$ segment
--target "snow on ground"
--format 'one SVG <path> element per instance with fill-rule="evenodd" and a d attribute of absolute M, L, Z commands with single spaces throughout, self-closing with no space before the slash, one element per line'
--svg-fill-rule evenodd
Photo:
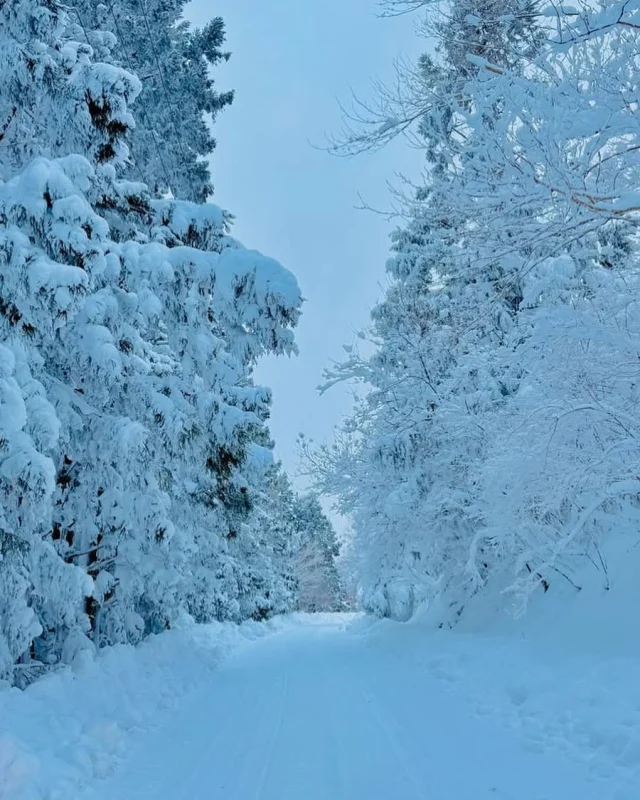
<path fill-rule="evenodd" d="M 425 633 L 418 624 L 400 626 L 383 621 L 361 635 L 371 650 L 380 648 L 413 665 L 415 682 L 432 686 L 437 694 L 449 694 L 464 702 L 470 719 L 485 720 L 518 741 L 529 752 L 552 756 L 573 767 L 597 789 L 595 796 L 603 800 L 639 800 L 640 791 L 640 660 L 635 657 L 611 657 L 585 653 L 569 653 L 545 648 L 542 641 L 476 635 L 449 631 Z M 564 786 L 550 786 L 539 800 L 570 800 L 582 798 L 577 785 L 570 781 Z M 513 800 L 523 800 L 522 790 L 513 795 Z M 446 800 L 456 800 L 457 794 L 445 795 Z"/>
<path fill-rule="evenodd" d="M 147 639 L 139 647 L 119 646 L 101 651 L 96 657 L 90 649 L 79 649 L 72 666 L 48 675 L 23 692 L 0 685 L 0 800 L 75 800 L 88 782 L 108 777 L 126 753 L 129 742 L 137 735 L 143 736 L 159 721 L 166 720 L 199 688 L 215 679 L 213 672 L 230 653 L 296 622 L 279 618 L 268 623 L 216 624 L 201 626 L 190 625 Z"/>
<path fill-rule="evenodd" d="M 435 637 L 433 655 L 425 657 L 423 630 L 393 623 L 373 624 L 365 619 L 325 616 L 284 630 L 227 660 L 215 676 L 151 733 L 137 736 L 116 774 L 89 787 L 79 800 L 350 800 L 615 800 L 639 795 L 615 793 L 624 786 L 553 746 L 540 746 L 530 737 L 506 725 L 503 713 L 512 699 L 492 693 L 492 671 L 503 655 L 476 645 L 471 650 L 453 634 Z M 483 675 L 495 708 L 481 709 Z M 525 666 L 516 649 L 507 666 L 521 671 Z M 527 665 L 533 675 L 537 665 Z"/>
<path fill-rule="evenodd" d="M 562 579 L 551 580 L 549 591 L 535 598 L 525 616 L 517 619 L 505 612 L 506 598 L 500 591 L 488 592 L 468 606 L 454 630 L 438 630 L 434 622 L 443 618 L 443 608 L 427 609 L 402 626 L 364 619 L 359 626 L 366 642 L 403 655 L 426 680 L 436 679 L 443 690 L 464 698 L 471 715 L 493 721 L 535 752 L 555 754 L 579 767 L 601 790 L 601 800 L 638 800 L 640 793 L 640 594 L 640 550 L 622 538 L 608 547 L 605 560 L 606 575 L 586 568 L 577 578 L 581 592 Z M 575 791 L 556 795 L 564 800 L 580 797 Z"/>
<path fill-rule="evenodd" d="M 73 667 L 49 677 L 23 692 L 0 691 L 0 799 L 5 800 L 466 800 L 638 800 L 640 793 L 640 651 L 635 617 L 638 606 L 637 566 L 625 558 L 609 574 L 609 590 L 596 586 L 571 595 L 557 582 L 537 601 L 526 618 L 515 622 L 495 609 L 505 601 L 496 595 L 468 608 L 456 629 L 433 630 L 430 610 L 403 624 L 356 615 L 298 615 L 263 625 L 192 627 L 158 636 L 138 648 L 113 648 L 95 659 L 81 653 Z"/>

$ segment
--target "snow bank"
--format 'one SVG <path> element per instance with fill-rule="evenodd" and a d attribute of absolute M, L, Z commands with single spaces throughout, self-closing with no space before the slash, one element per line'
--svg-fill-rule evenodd
<path fill-rule="evenodd" d="M 533 598 L 525 615 L 517 619 L 508 613 L 499 584 L 469 603 L 455 626 L 438 628 L 448 609 L 442 607 L 422 608 L 407 624 L 361 617 L 350 629 L 384 651 L 404 648 L 404 657 L 415 662 L 425 682 L 436 678 L 444 690 L 463 695 L 472 715 L 489 718 L 527 743 L 531 750 L 557 753 L 581 765 L 603 788 L 602 800 L 636 800 L 640 795 L 640 627 L 638 612 L 640 601 L 640 549 L 635 542 L 622 538 L 608 544 L 600 570 L 590 567 L 576 573 L 580 591 L 556 574 L 548 589 Z"/>
<path fill-rule="evenodd" d="M 503 587 L 509 584 L 511 576 L 496 576 L 495 582 L 466 605 L 456 628 L 463 633 L 515 637 L 536 643 L 543 649 L 569 653 L 628 657 L 640 657 L 640 620 L 637 611 L 640 606 L 640 583 L 637 578 L 640 570 L 640 540 L 634 531 L 601 542 L 599 563 L 588 562 L 571 573 L 571 583 L 559 572 L 548 573 L 548 590 L 539 589 L 529 603 L 523 616 L 517 618 L 513 613 L 516 604 L 511 605 Z M 426 610 L 416 616 L 415 624 L 427 623 L 430 611 Z"/>
<path fill-rule="evenodd" d="M 637 679 L 640 669 L 640 658 L 568 652 L 560 647 L 544 647 L 541 640 L 480 636 L 451 631 L 443 631 L 413 640 L 413 652 L 425 681 L 436 679 L 444 691 L 463 696 L 471 716 L 489 719 L 527 745 L 534 752 L 556 754 L 579 765 L 591 779 L 601 784 L 603 800 L 636 800 L 640 795 L 640 686 Z M 389 647 L 389 628 L 378 639 Z"/>
<path fill-rule="evenodd" d="M 119 645 L 96 653 L 89 648 L 79 648 L 71 666 L 50 674 L 23 691 L 0 685 L 0 800 L 72 800 L 89 781 L 109 775 L 126 749 L 128 737 L 133 730 L 151 726 L 207 679 L 219 663 L 232 652 L 254 640 L 296 624 L 296 620 L 277 618 L 266 623 L 246 622 L 239 626 L 229 623 L 198 626 L 187 622 L 180 628 L 147 639 L 137 647 Z"/>

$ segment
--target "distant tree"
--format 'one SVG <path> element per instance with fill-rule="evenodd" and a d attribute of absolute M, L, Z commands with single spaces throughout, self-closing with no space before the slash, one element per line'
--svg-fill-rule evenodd
<path fill-rule="evenodd" d="M 324 513 L 316 496 L 310 493 L 299 496 L 294 501 L 292 512 L 296 548 L 293 557 L 293 566 L 298 586 L 298 607 L 304 611 L 312 612 L 341 610 L 344 606 L 343 590 L 336 562 L 340 549 L 333 525 Z"/>

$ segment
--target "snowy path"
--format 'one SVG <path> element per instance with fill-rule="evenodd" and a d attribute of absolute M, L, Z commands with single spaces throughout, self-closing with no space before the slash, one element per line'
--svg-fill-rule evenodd
<path fill-rule="evenodd" d="M 338 617 L 294 628 L 255 643 L 225 663 L 204 689 L 198 690 L 156 730 L 133 737 L 127 755 L 114 775 L 87 790 L 81 800 L 573 800 L 605 800 L 604 783 L 593 783 L 580 765 L 551 752 L 538 752 L 488 717 L 479 716 L 463 695 L 445 690 L 442 680 L 430 675 L 402 650 L 401 639 L 394 637 L 386 648 L 383 641 L 357 635 Z"/>

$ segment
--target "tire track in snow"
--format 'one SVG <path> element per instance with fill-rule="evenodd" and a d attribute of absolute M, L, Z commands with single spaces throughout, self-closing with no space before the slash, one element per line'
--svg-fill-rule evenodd
<path fill-rule="evenodd" d="M 380 704 L 374 700 L 374 689 L 368 680 L 363 679 L 367 690 L 360 687 L 359 691 L 364 705 L 389 744 L 395 755 L 398 762 L 402 767 L 405 776 L 415 795 L 416 800 L 428 800 L 434 796 L 430 788 L 425 785 L 421 777 L 417 775 L 407 756 L 406 751 L 393 729 L 395 726 L 390 721 L 390 716 L 382 713 Z"/>
<path fill-rule="evenodd" d="M 335 792 L 332 796 L 332 800 L 351 800 L 345 790 L 346 785 L 345 754 L 348 750 L 344 735 L 344 720 L 337 718 L 339 713 L 335 689 L 332 691 L 330 686 L 325 686 L 325 693 L 326 701 L 325 708 L 329 709 L 329 718 L 330 728 L 327 739 L 331 741 L 331 753 L 332 773 L 335 780 Z"/>
<path fill-rule="evenodd" d="M 224 716 L 215 720 L 217 727 L 217 733 L 213 735 L 204 748 L 194 755 L 191 768 L 187 769 L 188 778 L 182 785 L 182 790 L 176 796 L 176 800 L 192 800 L 196 795 L 196 782 L 202 779 L 207 769 L 209 769 L 214 751 L 224 737 L 228 737 L 228 724 L 237 712 L 238 705 L 243 708 L 250 690 L 250 686 L 244 686 L 239 696 L 239 704 L 231 704 Z M 185 767 L 181 767 L 181 774 L 185 772 Z M 239 745 L 235 751 L 239 755 Z M 208 712 L 203 708 L 203 715 Z M 212 709 L 214 716 L 216 709 Z"/>
<path fill-rule="evenodd" d="M 283 683 L 277 714 L 277 721 L 273 727 L 262 768 L 258 786 L 254 796 L 256 800 L 261 800 L 264 796 L 264 790 L 268 780 L 272 767 L 275 752 L 282 728 L 290 687 L 290 674 L 287 670 Z"/>
<path fill-rule="evenodd" d="M 255 769 L 251 767 L 257 753 L 261 753 L 265 730 L 268 730 L 268 722 L 273 716 L 273 693 L 265 690 L 267 688 L 260 683 L 260 702 L 253 709 L 249 726 L 247 719 L 243 719 L 243 727 L 236 739 L 237 743 L 233 759 L 227 759 L 227 766 L 233 765 L 232 773 L 235 779 L 234 783 L 228 786 L 222 785 L 220 790 L 228 790 L 230 794 L 220 795 L 221 800 L 246 800 L 252 791 L 254 784 Z M 237 712 L 240 719 L 244 718 L 245 707 L 240 707 Z"/>
<path fill-rule="evenodd" d="M 304 800 L 510 800 L 568 800 L 613 800 L 604 783 L 596 787 L 581 773 L 565 766 L 562 759 L 533 754 L 497 725 L 474 716 L 472 707 L 454 692 L 443 691 L 443 685 L 425 666 L 424 657 L 395 636 L 386 649 L 335 630 L 319 631 L 311 626 L 262 644 L 225 669 L 188 704 L 132 754 L 128 768 L 98 788 L 93 800 Z M 623 800 L 637 800 L 633 794 Z"/>

